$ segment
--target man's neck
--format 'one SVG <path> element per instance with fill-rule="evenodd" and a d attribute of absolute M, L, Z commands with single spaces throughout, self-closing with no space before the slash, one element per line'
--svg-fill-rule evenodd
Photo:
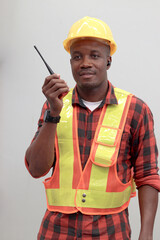
<path fill-rule="evenodd" d="M 105 85 L 106 86 L 102 86 L 99 88 L 95 88 L 91 89 L 93 88 L 82 89 L 78 86 L 77 85 L 77 90 L 81 98 L 85 100 L 85 101 L 92 102 L 97 102 L 103 100 L 107 93 L 108 89 L 108 80 Z"/>

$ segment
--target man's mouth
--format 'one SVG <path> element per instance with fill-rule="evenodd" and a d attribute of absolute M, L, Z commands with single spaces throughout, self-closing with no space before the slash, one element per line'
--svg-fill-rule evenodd
<path fill-rule="evenodd" d="M 91 71 L 83 71 L 85 70 L 79 72 L 80 77 L 81 76 L 88 76 L 95 75 L 95 72 Z"/>

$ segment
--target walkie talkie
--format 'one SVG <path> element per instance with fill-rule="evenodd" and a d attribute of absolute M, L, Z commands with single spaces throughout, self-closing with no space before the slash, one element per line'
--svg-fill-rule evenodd
<path fill-rule="evenodd" d="M 53 70 L 51 68 L 46 62 L 39 51 L 35 45 L 34 47 L 40 56 L 46 66 L 48 70 L 51 75 L 54 74 Z"/>

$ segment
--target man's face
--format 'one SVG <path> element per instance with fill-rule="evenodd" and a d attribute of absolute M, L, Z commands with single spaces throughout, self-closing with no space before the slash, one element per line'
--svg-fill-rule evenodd
<path fill-rule="evenodd" d="M 77 83 L 78 90 L 79 89 L 84 90 L 88 89 L 89 90 L 101 90 L 105 88 L 106 90 L 107 82 L 107 75 L 106 70 L 110 67 L 107 67 L 107 62 L 112 60 L 111 59 L 109 51 L 109 47 L 100 42 L 93 40 L 87 39 L 84 40 L 79 40 L 72 44 L 70 51 L 71 53 L 71 58 L 70 62 L 71 62 L 72 73 L 74 78 Z"/>

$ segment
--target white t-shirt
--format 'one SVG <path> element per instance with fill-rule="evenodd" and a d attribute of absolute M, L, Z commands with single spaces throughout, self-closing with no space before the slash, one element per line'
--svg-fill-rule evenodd
<path fill-rule="evenodd" d="M 82 100 L 83 102 L 86 107 L 92 111 L 93 111 L 101 104 L 102 100 L 97 102 L 91 102 L 85 101 L 83 98 Z"/>

